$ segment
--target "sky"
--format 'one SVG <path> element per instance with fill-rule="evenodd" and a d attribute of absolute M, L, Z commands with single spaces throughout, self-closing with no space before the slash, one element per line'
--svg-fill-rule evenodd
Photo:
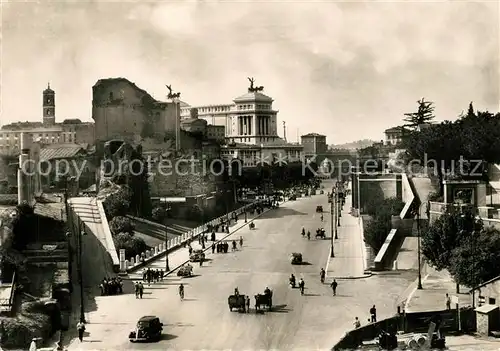
<path fill-rule="evenodd" d="M 91 1 L 42 1 L 36 2 L 9 1 L 2 4 L 1 41 L 1 104 L 0 125 L 16 121 L 42 121 L 42 91 L 49 81 L 56 94 L 56 119 L 75 118 L 91 122 L 92 87 L 99 78 L 126 77 L 161 101 L 165 99 L 167 83 L 182 94 L 180 99 L 192 105 L 230 103 L 236 97 L 245 93 L 248 86 L 247 77 L 254 77 L 256 85 L 264 86 L 264 93 L 274 98 L 278 116 L 279 134 L 283 136 L 282 121 L 286 121 L 288 141 L 296 141 L 298 135 L 314 132 L 325 134 L 330 145 L 366 138 L 381 140 L 385 129 L 400 124 L 404 113 L 416 111 L 417 101 L 423 97 L 435 103 L 437 120 L 453 120 L 473 101 L 477 109 L 498 112 L 500 99 L 499 34 L 499 6 L 497 1 L 478 3 L 459 1 L 410 2 L 256 1 L 195 1 L 108 2 Z"/>

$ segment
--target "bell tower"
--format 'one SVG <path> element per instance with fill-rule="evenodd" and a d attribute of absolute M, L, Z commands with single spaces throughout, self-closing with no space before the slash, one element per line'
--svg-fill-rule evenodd
<path fill-rule="evenodd" d="M 50 83 L 48 83 L 48 87 L 43 92 L 43 124 L 48 126 L 56 124 L 55 123 L 55 93 L 50 87 Z"/>

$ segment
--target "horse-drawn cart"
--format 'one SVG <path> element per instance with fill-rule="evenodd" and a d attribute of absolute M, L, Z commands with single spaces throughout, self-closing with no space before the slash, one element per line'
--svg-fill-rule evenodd
<path fill-rule="evenodd" d="M 268 311 L 270 311 L 272 307 L 272 291 L 271 291 L 267 294 L 259 294 L 255 295 L 255 306 L 256 312 L 260 311 L 262 306 L 267 307 Z"/>
<path fill-rule="evenodd" d="M 302 255 L 301 253 L 292 253 L 290 257 L 290 261 L 292 265 L 296 265 L 301 264 L 303 260 Z"/>
<path fill-rule="evenodd" d="M 230 295 L 228 298 L 228 303 L 230 311 L 234 309 L 238 309 L 239 311 L 244 312 L 246 311 L 246 296 L 244 295 Z"/>

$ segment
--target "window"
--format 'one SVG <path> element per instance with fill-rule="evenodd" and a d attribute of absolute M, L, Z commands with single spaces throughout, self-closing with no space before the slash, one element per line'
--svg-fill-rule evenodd
<path fill-rule="evenodd" d="M 496 303 L 496 299 L 494 298 L 489 298 L 489 302 L 487 302 L 491 305 L 495 305 Z"/>

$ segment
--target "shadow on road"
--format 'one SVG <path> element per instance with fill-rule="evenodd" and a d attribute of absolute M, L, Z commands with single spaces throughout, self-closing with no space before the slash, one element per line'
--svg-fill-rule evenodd
<path fill-rule="evenodd" d="M 162 334 L 161 336 L 161 340 L 164 341 L 172 340 L 176 338 L 177 338 L 177 336 L 172 334 Z"/>
<path fill-rule="evenodd" d="M 184 279 L 182 280 L 187 279 L 194 278 L 202 275 L 198 274 L 193 274 L 191 276 L 179 277 L 180 278 Z M 185 284 L 184 282 L 183 284 Z"/>
<path fill-rule="evenodd" d="M 280 304 L 282 305 L 277 305 L 273 306 L 270 312 L 275 313 L 287 313 L 291 311 L 293 309 L 287 308 L 287 304 Z"/>
<path fill-rule="evenodd" d="M 280 218 L 288 216 L 305 216 L 309 214 L 303 212 L 297 211 L 293 209 L 287 208 L 279 208 L 265 213 L 258 219 L 260 220 L 265 219 Z"/>
<path fill-rule="evenodd" d="M 322 296 L 319 294 L 305 293 L 304 294 L 303 296 Z"/>
<path fill-rule="evenodd" d="M 304 266 L 312 265 L 310 262 L 304 261 L 296 265 L 306 265 Z"/>
<path fill-rule="evenodd" d="M 197 299 L 191 298 L 184 298 L 183 302 L 184 301 L 197 301 Z"/>

